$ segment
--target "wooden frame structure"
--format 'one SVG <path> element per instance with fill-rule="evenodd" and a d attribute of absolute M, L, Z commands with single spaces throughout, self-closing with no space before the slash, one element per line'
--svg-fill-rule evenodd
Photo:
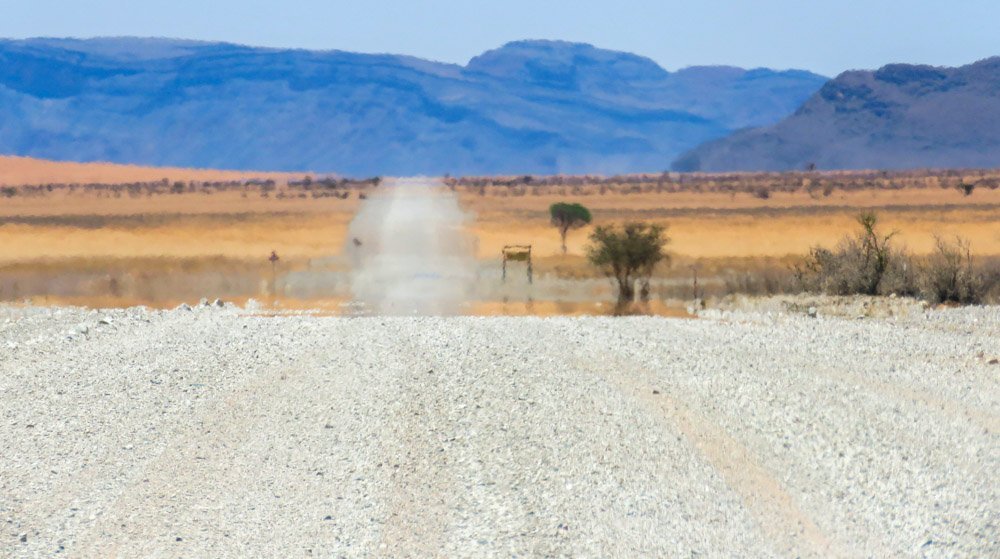
<path fill-rule="evenodd" d="M 505 245 L 502 250 L 502 281 L 506 282 L 507 270 L 507 265 L 508 261 L 517 262 L 526 262 L 527 266 L 527 276 L 529 284 L 533 283 L 533 271 L 531 255 L 531 245 Z"/>

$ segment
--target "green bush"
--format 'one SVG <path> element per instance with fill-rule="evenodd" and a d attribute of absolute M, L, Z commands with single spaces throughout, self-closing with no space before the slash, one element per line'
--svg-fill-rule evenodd
<path fill-rule="evenodd" d="M 606 226 L 597 226 L 590 237 L 592 243 L 588 248 L 588 260 L 616 283 L 618 291 L 618 301 L 620 305 L 632 302 L 635 297 L 637 281 L 639 283 L 640 297 L 644 300 L 648 299 L 649 291 L 649 280 L 656 265 L 667 258 L 664 248 L 670 239 L 664 235 L 665 230 L 664 226 L 635 222 L 629 222 L 620 227 Z"/>

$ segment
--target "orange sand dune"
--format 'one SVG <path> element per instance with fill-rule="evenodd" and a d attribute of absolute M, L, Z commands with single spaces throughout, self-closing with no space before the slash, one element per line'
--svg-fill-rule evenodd
<path fill-rule="evenodd" d="M 302 178 L 302 173 L 285 173 L 246 171 L 234 171 L 161 167 L 147 167 L 106 163 L 87 163 L 63 162 L 15 156 L 0 156 L 0 185 L 10 186 L 53 183 L 117 183 L 158 181 L 166 178 L 171 181 L 220 181 L 245 180 L 253 178 L 283 181 L 293 178 Z"/>

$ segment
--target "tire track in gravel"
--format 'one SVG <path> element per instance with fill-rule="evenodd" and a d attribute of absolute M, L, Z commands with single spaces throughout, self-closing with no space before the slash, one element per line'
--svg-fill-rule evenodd
<path fill-rule="evenodd" d="M 895 382 L 879 380 L 874 372 L 862 374 L 839 367 L 824 364 L 822 359 L 804 358 L 800 353 L 790 357 L 786 352 L 782 357 L 792 365 L 812 373 L 821 374 L 830 380 L 842 385 L 861 387 L 899 401 L 916 403 L 936 413 L 941 413 L 970 422 L 992 433 L 1000 432 L 1000 415 L 990 410 L 972 405 L 953 396 L 933 393 L 922 387 Z M 965 333 L 971 335 L 970 326 L 939 324 L 924 321 L 923 327 L 935 331 L 959 342 L 961 338 L 956 338 L 956 334 Z M 961 359 L 960 353 L 954 353 L 950 359 Z M 990 328 L 988 324 L 975 326 L 983 328 Z M 852 326 L 853 320 L 845 323 Z"/>
<path fill-rule="evenodd" d="M 124 399 L 136 387 L 125 382 L 132 375 L 149 374 L 149 353 L 172 345 L 170 341 L 185 324 L 178 324 L 161 328 L 149 328 L 150 318 L 144 317 L 121 329 L 114 327 L 88 335 L 72 353 L 54 351 L 44 356 L 48 369 L 85 368 L 91 363 L 146 363 L 147 371 L 140 367 L 127 373 L 117 370 L 113 388 L 120 392 L 114 394 L 108 378 L 101 378 L 80 389 L 68 403 L 65 399 L 52 406 L 45 423 L 63 419 L 66 410 L 78 405 L 88 408 L 86 414 L 98 414 L 103 418 L 97 426 L 89 425 L 86 431 L 68 432 L 79 447 L 88 447 L 86 455 L 93 460 L 87 466 L 58 472 L 67 481 L 55 485 L 47 492 L 33 495 L 23 506 L 31 506 L 31 501 L 39 501 L 44 515 L 33 519 L 35 525 L 57 525 L 67 536 L 56 542 L 43 542 L 53 551 L 56 544 L 70 546 L 78 533 L 85 533 L 129 482 L 121 482 L 121 469 L 124 463 L 116 453 L 118 443 L 141 440 L 141 428 L 147 424 L 157 428 L 180 412 L 175 408 L 164 408 L 161 415 L 142 415 L 139 419 L 115 417 L 130 400 Z M 132 344 L 120 345 L 116 341 L 125 335 L 134 336 Z M 164 364 L 159 357 L 152 361 L 153 369 L 161 368 Z M 30 539 L 33 546 L 41 542 L 37 539 Z M 114 424 L 103 422 L 109 417 Z M 65 344 L 61 335 L 56 340 Z"/>
<path fill-rule="evenodd" d="M 394 395 L 393 410 L 387 419 L 387 427 L 392 430 L 393 437 L 383 437 L 379 442 L 385 467 L 390 469 L 386 505 L 387 517 L 378 548 L 380 555 L 388 557 L 411 556 L 438 557 L 444 546 L 450 503 L 451 488 L 459 486 L 445 463 L 436 463 L 439 454 L 435 449 L 441 442 L 434 440 L 429 426 L 442 423 L 442 418 L 430 418 L 426 412 L 440 408 L 434 403 L 443 396 L 438 390 L 428 390 L 426 377 L 441 375 L 442 364 L 436 362 L 432 365 L 413 358 L 424 353 L 411 338 L 396 339 L 391 351 L 384 352 L 384 365 L 395 368 L 407 378 L 397 378 L 397 390 Z M 403 362 L 402 356 L 410 357 L 410 362 Z"/>
<path fill-rule="evenodd" d="M 378 513 L 342 519 L 334 507 L 316 500 L 333 501 L 329 491 L 346 492 L 356 508 L 377 508 L 378 492 L 371 492 L 373 472 L 355 471 L 358 461 L 338 472 L 330 451 L 349 450 L 354 455 L 364 455 L 365 449 L 355 445 L 330 448 L 321 441 L 332 435 L 342 435 L 350 418 L 336 415 L 354 403 L 371 399 L 371 394 L 359 398 L 350 391 L 369 387 L 351 385 L 347 379 L 324 374 L 325 348 L 317 342 L 308 353 L 294 355 L 294 362 L 264 370 L 202 404 L 199 412 L 172 434 L 164 451 L 144 464 L 128 485 L 107 508 L 99 521 L 80 540 L 72 551 L 82 556 L 182 556 L 287 553 L 290 535 L 312 547 L 331 540 L 326 525 L 348 521 L 363 522 L 370 533 L 366 547 L 371 547 L 380 527 L 367 521 Z M 366 348 L 365 340 L 353 340 L 358 349 Z M 280 420 L 294 413 L 294 421 Z M 300 444 L 310 436 L 313 444 Z M 327 479 L 338 479 L 340 488 Z"/>
<path fill-rule="evenodd" d="M 935 412 L 939 412 L 968 421 L 991 433 L 1000 433 L 1000 415 L 969 407 L 951 398 L 935 395 L 918 388 L 911 388 L 861 376 L 847 370 L 810 364 L 809 369 L 824 375 L 832 381 L 847 385 L 864 387 L 872 391 L 901 401 L 917 403 Z"/>
<path fill-rule="evenodd" d="M 982 434 L 996 433 L 997 416 L 982 406 L 966 405 L 951 393 L 934 393 L 914 382 L 906 382 L 906 374 L 897 383 L 887 380 L 878 373 L 889 374 L 902 363 L 914 367 L 915 362 L 899 360 L 899 351 L 890 358 L 876 365 L 875 369 L 837 365 L 852 361 L 838 359 L 835 352 L 814 355 L 806 334 L 803 346 L 792 348 L 770 345 L 761 353 L 761 348 L 750 345 L 732 348 L 733 339 L 740 340 L 739 336 L 717 335 L 706 340 L 706 331 L 698 331 L 699 339 L 693 342 L 685 336 L 671 340 L 671 347 L 694 347 L 709 340 L 713 345 L 726 346 L 743 352 L 752 363 L 746 369 L 752 376 L 741 381 L 756 384 L 755 377 L 760 379 L 765 387 L 772 380 L 795 378 L 796 383 L 806 382 L 802 389 L 811 393 L 823 385 L 837 391 L 839 403 L 833 404 L 842 408 L 849 400 L 844 394 L 865 399 L 876 406 L 869 410 L 866 406 L 857 408 L 857 414 L 881 412 L 937 417 L 942 424 L 963 425 Z M 776 475 L 791 494 L 798 497 L 801 508 L 819 524 L 820 529 L 849 550 L 860 554 L 863 549 L 872 556 L 887 556 L 899 553 L 901 536 L 891 532 L 893 522 L 886 520 L 913 513 L 884 508 L 878 520 L 886 521 L 865 526 L 861 514 L 866 512 L 840 501 L 841 491 L 851 492 L 852 488 L 845 486 L 843 474 L 852 472 L 850 458 L 838 460 L 835 447 L 832 461 L 824 461 L 824 472 L 835 477 L 828 478 L 823 486 L 811 485 L 808 472 L 819 455 L 799 456 L 797 463 L 777 460 L 770 454 L 758 455 L 759 463 Z M 920 503 L 933 503 L 937 510 L 937 499 L 948 502 L 947 492 L 936 492 L 939 487 L 923 489 L 907 466 L 907 453 L 911 457 L 925 449 L 929 451 L 936 445 L 924 430 L 913 431 L 882 416 L 882 425 L 899 431 L 882 431 L 888 447 L 886 455 L 897 458 L 897 469 L 885 468 L 862 471 L 860 477 L 848 478 L 859 487 L 878 487 L 882 480 L 899 478 L 900 487 L 880 489 L 904 493 Z M 693 394 L 698 404 L 683 400 L 711 417 L 717 408 L 725 410 L 718 420 L 720 425 L 749 448 L 768 448 L 767 437 L 758 439 L 754 430 L 765 426 L 750 419 L 745 422 L 740 409 L 719 401 L 701 399 L 698 390 L 688 391 L 715 375 L 688 377 L 676 380 L 653 372 L 641 365 L 636 366 L 645 371 L 650 382 L 647 392 L 639 392 L 642 396 L 655 400 L 663 396 L 650 396 L 652 389 L 672 385 L 676 386 L 675 398 Z M 946 469 L 939 469 L 957 493 L 969 484 L 964 481 L 985 477 L 985 472 L 976 460 L 961 460 L 965 447 L 959 444 L 952 456 L 960 457 Z M 821 444 L 844 444 L 835 437 L 844 424 L 835 424 L 817 437 Z M 653 343 L 655 350 L 665 352 L 656 359 L 658 369 L 662 357 L 678 356 L 667 345 Z M 625 333 L 630 343 L 640 343 L 650 335 L 647 331 Z M 694 375 L 704 375 L 707 370 L 695 367 L 697 359 L 680 359 L 698 372 Z M 935 511 L 923 514 L 948 522 L 948 513 Z M 717 334 L 733 328 L 730 324 L 719 322 Z M 800 417 L 815 418 L 806 410 L 800 410 Z M 960 354 L 945 358 L 958 362 L 964 356 Z M 768 362 L 781 363 L 782 368 L 768 368 Z M 978 390 L 990 390 L 991 385 L 980 383 Z M 944 360 L 927 365 L 932 370 Z M 925 526 L 939 526 L 935 522 L 925 521 Z M 961 441 L 960 436 L 940 440 Z M 912 537 L 919 538 L 920 532 L 911 530 Z M 926 535 L 917 544 L 933 539 Z M 967 341 L 955 339 L 964 347 Z M 942 369 L 941 376 L 951 376 L 947 373 Z M 827 500 L 815 498 L 825 495 Z M 895 448 L 901 448 L 897 456 Z M 862 451 L 868 446 L 861 444 Z"/>
<path fill-rule="evenodd" d="M 172 434 L 169 444 L 159 455 L 144 464 L 128 486 L 106 507 L 100 522 L 91 527 L 75 546 L 74 552 L 87 556 L 123 556 L 135 551 L 134 546 L 165 539 L 160 526 L 150 520 L 160 512 L 149 508 L 154 502 L 164 506 L 166 497 L 192 497 L 195 489 L 204 490 L 209 477 L 186 479 L 192 470 L 205 474 L 225 468 L 225 464 L 234 461 L 239 450 L 255 433 L 262 421 L 263 401 L 275 398 L 282 382 L 303 369 L 299 366 L 275 368 L 266 374 L 252 377 L 242 384 L 204 404 L 201 413 L 194 415 L 186 428 Z M 159 556 L 167 552 L 162 545 L 150 551 Z M 203 512 L 212 508 L 196 507 Z M 314 355 L 307 362 L 315 363 Z"/>
<path fill-rule="evenodd" d="M 612 367 L 595 367 L 593 363 L 578 361 L 578 366 L 601 376 L 623 393 L 632 397 L 653 414 L 667 422 L 687 439 L 714 468 L 730 488 L 740 496 L 750 512 L 757 518 L 760 529 L 775 542 L 775 547 L 793 557 L 846 557 L 850 555 L 826 535 L 807 514 L 803 512 L 785 486 L 762 466 L 754 454 L 722 428 L 673 397 L 661 391 L 654 392 L 648 371 L 634 363 L 617 361 Z M 642 373 L 640 379 L 627 373 L 637 371 Z M 607 374 L 608 369 L 617 374 Z"/>

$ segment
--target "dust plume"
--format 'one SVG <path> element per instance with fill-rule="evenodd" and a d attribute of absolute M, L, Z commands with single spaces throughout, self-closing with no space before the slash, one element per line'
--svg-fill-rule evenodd
<path fill-rule="evenodd" d="M 354 298 L 365 306 L 368 311 L 380 314 L 422 314 L 441 315 L 459 313 L 475 285 L 477 265 L 472 237 L 465 228 L 468 217 L 459 206 L 456 196 L 435 179 L 412 178 L 389 180 L 365 201 L 350 225 L 345 253 L 351 257 L 351 287 Z"/>

